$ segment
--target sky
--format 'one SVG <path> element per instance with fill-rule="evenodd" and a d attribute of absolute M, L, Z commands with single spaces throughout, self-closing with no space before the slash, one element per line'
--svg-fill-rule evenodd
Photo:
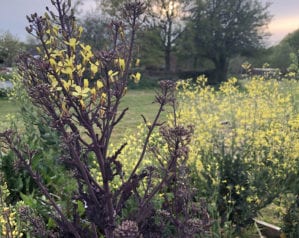
<path fill-rule="evenodd" d="M 269 9 L 270 14 L 273 16 L 268 28 L 269 31 L 272 35 L 268 41 L 271 45 L 279 43 L 280 40 L 284 38 L 287 34 L 292 32 L 295 30 L 299 29 L 299 0 L 270 0 L 272 3 Z M 261 2 L 265 2 L 267 1 L 263 1 Z"/>
<path fill-rule="evenodd" d="M 28 34 L 25 29 L 26 26 L 28 26 L 28 22 L 25 16 L 36 12 L 41 15 L 46 11 L 46 6 L 51 6 L 51 0 L 0 0 L 0 34 L 8 31 L 18 38 L 18 39 L 22 41 L 26 41 Z M 82 0 L 83 4 L 80 9 L 86 12 L 95 8 L 95 0 Z"/>
<path fill-rule="evenodd" d="M 45 6 L 50 4 L 50 0 L 0 0 L 1 5 L 0 12 L 0 34 L 8 31 L 18 38 L 19 40 L 24 41 L 27 39 L 28 34 L 26 33 L 25 28 L 27 25 L 26 15 L 36 12 L 42 14 L 45 10 Z M 273 45 L 279 43 L 279 41 L 289 33 L 299 28 L 299 0 L 261 0 L 262 3 L 270 2 L 272 3 L 269 9 L 270 14 L 273 16 L 272 20 L 268 26 L 268 30 L 272 36 L 267 40 L 267 45 Z M 82 7 L 85 11 L 91 10 L 95 7 L 94 0 L 83 0 L 84 4 Z"/>

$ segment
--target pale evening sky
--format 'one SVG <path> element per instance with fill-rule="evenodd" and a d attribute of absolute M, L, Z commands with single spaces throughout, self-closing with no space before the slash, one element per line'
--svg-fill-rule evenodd
<path fill-rule="evenodd" d="M 46 5 L 50 5 L 50 0 L 0 0 L 1 5 L 0 12 L 0 34 L 6 31 L 10 32 L 21 40 L 26 40 L 26 34 L 25 27 L 27 24 L 26 15 L 30 14 L 34 12 L 43 13 Z M 278 43 L 281 39 L 289 33 L 299 28 L 299 0 L 260 0 L 263 2 L 273 2 L 269 9 L 270 13 L 274 16 L 272 20 L 268 27 L 268 30 L 272 35 L 268 41 L 270 44 L 274 44 Z M 84 9 L 91 9 L 95 7 L 94 0 L 84 0 Z"/>

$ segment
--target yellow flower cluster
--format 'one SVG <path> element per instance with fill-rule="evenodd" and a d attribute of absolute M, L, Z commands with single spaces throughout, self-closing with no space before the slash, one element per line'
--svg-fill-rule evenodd
<path fill-rule="evenodd" d="M 273 80 L 266 80 L 260 76 L 250 80 L 240 82 L 234 77 L 221 85 L 218 90 L 206 85 L 207 79 L 201 76 L 194 85 L 191 81 L 182 81 L 177 84 L 179 106 L 178 115 L 178 123 L 185 125 L 194 125 L 194 134 L 189 149 L 189 162 L 196 171 L 200 178 L 202 173 L 209 174 L 213 186 L 217 187 L 221 184 L 229 186 L 227 191 L 232 191 L 236 194 L 241 195 L 250 189 L 250 195 L 246 197 L 246 202 L 258 205 L 262 203 L 260 191 L 259 185 L 254 182 L 257 178 L 256 176 L 267 175 L 270 181 L 284 181 L 290 173 L 296 172 L 299 154 L 299 116 L 296 99 L 299 92 L 299 82 L 290 80 L 279 81 Z M 247 170 L 249 188 L 241 184 L 231 185 L 220 176 L 219 153 L 223 158 L 229 156 L 231 160 L 241 159 Z M 132 134 L 128 135 L 125 139 L 128 144 L 118 159 L 123 162 L 125 175 L 129 173 L 136 163 L 142 147 L 147 125 L 142 125 Z M 168 154 L 168 148 L 157 131 L 150 139 L 150 145 L 159 146 L 160 152 L 158 160 Z M 148 152 L 142 166 L 152 165 L 159 162 Z M 265 180 L 263 185 L 266 189 L 271 189 Z M 225 197 L 228 202 L 231 196 L 229 192 Z M 171 121 L 171 114 L 168 119 Z"/>
<path fill-rule="evenodd" d="M 101 89 L 104 87 L 103 80 L 95 75 L 102 69 L 101 61 L 97 60 L 92 51 L 91 46 L 80 42 L 79 40 L 84 28 L 74 24 L 73 37 L 69 38 L 65 35 L 58 25 L 54 24 L 50 20 L 49 16 L 45 15 L 47 21 L 45 33 L 44 46 L 43 48 L 37 47 L 38 52 L 42 55 L 45 62 L 48 62 L 50 68 L 47 72 L 48 83 L 51 87 L 53 93 L 57 98 L 57 100 L 63 100 L 63 95 L 68 94 L 78 99 L 81 106 L 85 109 L 86 99 L 89 98 L 95 101 L 97 97 L 101 98 L 105 97 Z M 62 103 L 62 112 L 67 113 L 66 103 Z M 87 76 L 94 79 L 92 81 L 86 78 L 86 74 Z M 64 91 L 64 94 L 59 93 Z"/>
<path fill-rule="evenodd" d="M 6 183 L 4 183 L 4 184 L 0 186 L 0 190 L 1 194 L 0 193 L 1 198 L 0 207 L 0 237 L 10 238 L 14 238 L 23 237 L 23 233 L 20 231 L 18 221 L 16 214 L 16 210 L 15 207 L 6 204 L 4 200 L 8 197 L 9 193 Z"/>
<path fill-rule="evenodd" d="M 86 109 L 87 106 L 97 102 L 105 102 L 106 96 L 105 87 L 112 87 L 111 85 L 117 82 L 119 78 L 124 76 L 124 72 L 128 69 L 126 60 L 120 57 L 114 60 L 114 65 L 112 64 L 109 71 L 94 54 L 90 45 L 80 42 L 80 38 L 83 31 L 83 28 L 75 24 L 73 27 L 73 35 L 71 38 L 64 34 L 60 27 L 49 20 L 49 15 L 44 17 L 47 21 L 43 48 L 37 47 L 38 52 L 42 55 L 45 62 L 48 62 L 49 68 L 47 71 L 47 80 L 56 99 L 60 101 L 65 101 L 64 97 L 68 94 L 74 97 L 75 101 L 79 102 L 82 108 Z M 138 72 L 130 75 L 131 79 L 136 83 L 138 83 L 142 75 Z M 63 113 L 68 113 L 68 109 L 65 102 L 61 105 Z M 137 59 L 136 64 L 137 66 L 141 60 Z"/>
<path fill-rule="evenodd" d="M 233 161 L 235 156 L 240 156 L 243 162 L 250 171 L 246 171 L 249 175 L 249 184 L 256 174 L 267 174 L 274 180 L 284 181 L 289 173 L 296 173 L 299 154 L 299 115 L 297 109 L 296 98 L 298 94 L 299 85 L 298 81 L 286 80 L 281 81 L 273 80 L 266 80 L 262 77 L 255 77 L 248 81 L 238 82 L 236 78 L 232 78 L 221 85 L 217 91 L 211 87 L 205 85 L 206 79 L 201 76 L 195 86 L 189 81 L 183 81 L 178 84 L 178 89 L 180 101 L 180 119 L 182 124 L 194 124 L 194 137 L 190 147 L 190 162 L 196 165 L 199 174 L 203 173 L 215 173 L 211 176 L 215 185 L 222 183 L 219 173 L 219 160 L 214 155 L 221 154 L 223 158 L 229 155 Z M 259 203 L 258 195 L 253 193 L 256 189 L 252 186 L 253 196 L 246 199 Z M 243 185 L 237 185 L 234 189 L 238 195 L 244 191 Z M 243 84 L 242 89 L 239 84 Z"/>
<path fill-rule="evenodd" d="M 91 46 L 80 43 L 74 38 L 72 38 L 67 42 L 63 42 L 70 47 L 71 51 L 60 50 L 54 49 L 56 50 L 49 49 L 48 60 L 50 65 L 52 69 L 48 73 L 49 82 L 51 85 L 52 91 L 55 92 L 64 91 L 79 99 L 82 108 L 85 108 L 85 102 L 88 97 L 94 102 L 98 98 L 105 98 L 105 93 L 101 91 L 104 86 L 103 80 L 99 78 L 96 80 L 96 75 L 101 69 L 101 62 L 98 60 L 94 60 L 94 56 L 91 49 Z M 89 80 L 84 76 L 89 74 L 94 79 L 92 85 Z"/>

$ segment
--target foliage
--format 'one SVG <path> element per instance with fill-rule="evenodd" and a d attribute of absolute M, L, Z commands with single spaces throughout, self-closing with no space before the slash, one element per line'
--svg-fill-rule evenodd
<path fill-rule="evenodd" d="M 299 226 L 298 222 L 299 214 L 299 200 L 298 195 L 297 195 L 288 209 L 286 214 L 284 217 L 284 224 L 282 229 L 283 231 L 287 236 L 288 237 L 293 238 L 298 237 L 299 233 Z"/>
<path fill-rule="evenodd" d="M 0 133 L 1 153 L 1 177 L 7 182 L 0 191 L 7 191 L 1 204 L 2 218 L 15 230 L 20 230 L 30 236 L 91 237 L 231 237 L 250 224 L 260 209 L 272 202 L 278 195 L 296 188 L 298 165 L 299 140 L 298 133 L 299 124 L 296 102 L 298 83 L 292 80 L 266 80 L 261 77 L 253 77 L 240 88 L 235 77 L 222 84 L 218 90 L 206 85 L 206 78 L 202 77 L 195 82 L 191 80 L 176 83 L 166 80 L 159 83 L 161 89 L 157 93 L 154 102 L 158 104 L 157 111 L 152 120 L 142 116 L 144 123 L 113 146 L 111 142 L 115 131 L 127 112 L 121 105 L 130 81 L 138 83 L 142 75 L 136 71 L 140 60 L 134 56 L 135 33 L 144 20 L 145 7 L 139 0 L 124 4 L 123 11 L 124 22 L 114 20 L 111 25 L 112 38 L 104 50 L 93 51 L 92 47 L 81 40 L 83 29 L 76 21 L 69 1 L 53 0 L 52 4 L 56 12 L 49 11 L 43 17 L 33 13 L 28 19 L 30 24 L 27 29 L 40 43 L 38 48 L 39 58 L 26 54 L 20 57 L 19 69 L 21 81 L 15 81 L 16 95 L 22 106 L 24 129 L 19 131 L 13 124 L 10 130 Z M 161 115 L 164 110 L 170 111 L 166 123 L 160 120 Z M 18 218 L 13 215 L 16 210 L 19 214 Z"/>
<path fill-rule="evenodd" d="M 167 72 L 175 70 L 175 66 L 172 61 L 174 56 L 173 53 L 175 49 L 176 43 L 182 32 L 184 31 L 186 23 L 185 22 L 186 17 L 189 13 L 190 8 L 193 2 L 192 0 L 145 0 L 144 2 L 147 6 L 146 14 L 147 18 L 146 22 L 148 27 L 144 30 L 144 34 L 140 40 L 142 40 L 141 46 L 148 47 L 151 49 L 154 48 L 154 51 L 160 51 L 163 56 L 163 67 Z M 102 7 L 104 11 L 113 16 L 117 14 L 119 7 L 123 1 L 102 1 Z M 156 45 L 150 40 L 158 41 Z M 151 54 L 153 52 L 148 52 Z M 148 57 L 146 53 L 146 57 Z"/>
<path fill-rule="evenodd" d="M 231 79 L 226 83 L 221 85 L 219 92 L 204 84 L 206 79 L 200 79 L 195 86 L 187 82 L 182 82 L 180 96 L 181 100 L 180 107 L 181 117 L 184 123 L 191 123 L 195 125 L 194 132 L 194 138 L 190 146 L 191 163 L 194 169 L 194 178 L 204 196 L 215 199 L 222 221 L 231 220 L 238 228 L 250 223 L 260 209 L 270 203 L 277 195 L 286 191 L 297 173 L 298 137 L 297 129 L 298 125 L 298 116 L 295 104 L 295 92 L 291 89 L 298 87 L 297 82 L 293 81 L 278 82 L 274 80 L 266 81 L 262 78 L 256 77 L 246 83 L 242 92 L 238 88 L 236 79 Z"/>
<path fill-rule="evenodd" d="M 193 1 L 187 0 L 153 0 L 149 1 L 148 14 L 151 18 L 150 21 L 155 29 L 159 31 L 160 39 L 163 45 L 163 49 L 165 62 L 165 69 L 167 72 L 175 70 L 172 60 L 173 56 L 172 54 L 174 50 L 177 41 L 183 31 L 184 31 L 186 23 L 185 22 L 186 17 L 189 13 L 190 7 Z"/>
<path fill-rule="evenodd" d="M 208 205 L 205 198 L 199 197 L 197 189 L 192 186 L 189 166 L 188 168 L 189 152 L 188 145 L 191 139 L 193 131 L 193 126 L 181 127 L 183 126 L 170 127 L 171 123 L 169 120 L 170 124 L 162 126 L 159 131 L 155 131 L 149 139 L 149 149 L 140 166 L 140 170 L 145 169 L 151 173 L 158 174 L 146 183 L 157 183 L 156 179 L 162 177 L 168 172 L 172 175 L 169 182 L 163 186 L 158 196 L 154 198 L 153 203 L 156 212 L 149 217 L 144 224 L 147 228 L 149 237 L 155 236 L 162 237 L 194 237 L 191 235 L 199 235 L 205 237 L 209 236 L 212 223 L 208 210 Z M 146 135 L 147 127 L 151 124 L 147 123 L 146 125 L 141 124 L 136 132 L 128 134 L 124 140 L 127 141 L 128 145 L 120 156 L 120 160 L 124 162 L 124 171 L 131 171 L 134 166 L 135 162 L 134 158 L 142 151 L 142 143 Z M 140 188 L 141 193 L 148 193 L 145 183 Z M 178 121 L 176 117 L 176 112 L 172 111 L 175 121 Z M 169 156 L 171 157 L 171 163 L 168 162 Z M 165 164 L 170 167 L 166 170 Z"/>
<path fill-rule="evenodd" d="M 216 81 L 220 82 L 226 79 L 229 59 L 237 54 L 247 54 L 258 48 L 262 45 L 262 40 L 265 35 L 263 28 L 270 20 L 269 14 L 267 10 L 269 5 L 256 0 L 255 1 L 243 0 L 242 1 L 236 0 L 222 1 L 219 0 L 215 1 L 197 1 L 197 5 L 193 13 L 189 26 L 188 35 L 191 31 L 191 37 L 193 37 L 193 44 L 195 44 L 196 49 L 195 53 L 205 57 L 212 61 L 214 65 L 216 73 Z"/>
<path fill-rule="evenodd" d="M 162 125 L 159 121 L 160 116 L 166 105 L 170 105 L 175 115 L 176 103 L 174 95 L 175 83 L 170 81 L 160 81 L 161 91 L 157 93 L 155 101 L 159 106 L 156 114 L 151 122 L 144 117 L 146 131 L 140 152 L 131 170 L 123 170 L 124 163 L 118 158 L 128 143 L 122 144 L 111 153 L 110 142 L 114 129 L 125 115 L 127 108 L 119 111 L 119 104 L 126 93 L 129 77 L 136 83 L 140 80 L 141 74 L 130 69 L 133 64 L 133 52 L 136 30 L 143 20 L 144 6 L 140 1 L 125 4 L 123 8 L 124 22 L 112 21 L 112 49 L 93 52 L 91 46 L 81 42 L 80 39 L 83 29 L 77 24 L 69 1 L 53 0 L 52 4 L 56 12 L 49 11 L 43 16 L 33 14 L 27 17 L 30 24 L 26 30 L 40 41 L 39 56 L 22 55 L 18 66 L 24 88 L 30 99 L 37 108 L 37 116 L 29 119 L 28 129 L 39 130 L 38 136 L 27 133 L 21 134 L 13 128 L 0 134 L 2 150 L 11 151 L 17 159 L 16 164 L 29 174 L 37 189 L 37 193 L 21 194 L 21 199 L 35 211 L 24 211 L 24 217 L 32 220 L 36 211 L 39 216 L 46 216 L 48 225 L 54 221 L 61 237 L 96 237 L 104 235 L 108 237 L 138 237 L 151 233 L 151 226 L 147 226 L 149 220 L 153 219 L 157 211 L 155 198 L 166 190 L 172 194 L 169 206 L 164 207 L 172 214 L 180 206 L 176 180 L 179 181 L 179 169 L 185 164 L 188 157 L 188 145 L 192 131 L 190 126 L 184 127 L 176 123 L 176 118 L 168 125 Z M 157 167 L 141 167 L 155 128 L 159 128 L 165 145 L 170 149 Z M 201 220 L 191 220 L 192 216 L 180 216 L 190 210 L 183 210 L 171 215 L 171 222 L 182 227 L 188 222 L 188 231 L 175 230 L 180 234 L 197 234 L 203 231 Z M 71 194 L 63 191 L 59 192 L 56 186 L 61 185 L 60 176 L 55 174 L 68 175 L 77 183 L 71 190 Z M 56 163 L 63 166 L 61 171 L 57 169 Z M 59 145 L 48 145 L 52 140 Z M 166 197 L 159 202 L 166 204 Z M 34 122 L 37 117 L 40 124 Z M 184 205 L 188 202 L 182 198 Z M 154 151 L 160 151 L 158 146 Z M 131 204 L 136 204 L 129 210 Z"/>
<path fill-rule="evenodd" d="M 288 42 L 288 43 L 293 50 L 294 50 L 298 49 L 299 41 L 299 30 L 295 30 L 295 31 L 287 35 L 283 40 L 284 41 Z"/>
<path fill-rule="evenodd" d="M 6 32 L 0 36 L 0 63 L 2 63 L 6 66 L 8 67 L 12 67 L 15 63 L 17 55 L 20 53 L 23 47 L 19 40 L 9 32 Z"/>
<path fill-rule="evenodd" d="M 3 97 L 7 97 L 11 89 L 6 87 L 6 84 L 4 87 L 1 85 L 2 83 L 6 83 L 7 79 L 6 81 L 7 75 L 3 75 L 0 73 L 0 86 L 1 86 L 3 87 L 0 87 L 0 98 Z"/>
<path fill-rule="evenodd" d="M 101 16 L 94 13 L 95 14 L 88 15 L 83 18 L 80 22 L 80 23 L 84 29 L 81 36 L 81 41 L 88 45 L 90 45 L 93 49 L 98 50 L 106 48 L 109 46 L 110 38 L 111 38 L 108 34 L 107 28 L 108 30 L 109 24 L 104 20 L 103 20 Z"/>
<path fill-rule="evenodd" d="M 22 237 L 22 232 L 18 221 L 17 212 L 16 208 L 10 205 L 6 202 L 7 197 L 9 196 L 9 192 L 5 183 L 1 175 L 0 198 L 0 236 L 2 237 L 9 238 L 18 237 Z"/>
<path fill-rule="evenodd" d="M 254 54 L 254 56 L 250 57 L 250 62 L 257 67 L 261 67 L 264 62 L 268 62 L 272 68 L 279 68 L 282 74 L 285 74 L 289 72 L 296 72 L 298 67 L 298 62 L 296 62 L 298 57 L 299 35 L 299 31 L 297 30 L 287 35 L 285 38 L 283 38 L 278 44 L 266 49 L 261 50 L 259 54 Z"/>
<path fill-rule="evenodd" d="M 199 202 L 201 197 L 206 198 L 209 215 L 213 221 L 209 229 L 210 234 L 232 237 L 235 232 L 239 233 L 245 227 L 250 226 L 260 210 L 284 193 L 291 192 L 296 194 L 297 190 L 298 150 L 298 115 L 297 106 L 298 82 L 293 80 L 278 81 L 273 79 L 267 80 L 261 77 L 256 77 L 238 83 L 235 78 L 226 83 L 222 84 L 218 90 L 206 85 L 206 78 L 199 78 L 195 85 L 191 80 L 179 82 L 178 96 L 179 110 L 177 110 L 177 120 L 179 124 L 187 125 L 194 124 L 192 139 L 188 145 L 189 151 L 189 158 L 182 171 L 187 171 L 190 187 L 196 194 L 187 193 L 191 200 Z M 143 125 L 133 134 L 129 135 L 124 139 L 129 144 L 123 151 L 119 158 L 124 162 L 124 171 L 130 171 L 133 165 L 128 158 L 134 158 L 142 148 L 142 143 L 147 127 Z M 169 150 L 168 146 L 164 144 L 161 135 L 157 131 L 150 139 L 150 148 L 160 147 L 159 153 L 153 149 L 154 154 L 148 153 L 142 163 L 142 167 L 154 166 L 162 160 Z M 168 224 L 163 227 L 171 230 L 164 230 L 167 234 L 171 234 L 173 228 L 168 219 Z M 173 116 L 169 115 L 169 120 L 173 121 Z M 157 205 L 162 203 L 157 197 Z M 161 219 L 158 214 L 157 219 Z"/>
<path fill-rule="evenodd" d="M 291 63 L 290 55 L 293 50 L 292 50 L 290 46 L 286 41 L 282 41 L 281 43 L 276 46 L 274 46 L 267 50 L 264 55 L 267 57 L 263 57 L 264 61 L 265 62 L 269 62 L 270 66 L 275 68 L 279 68 L 280 70 L 283 74 L 287 73 L 289 67 Z"/>
<path fill-rule="evenodd" d="M 154 28 L 148 28 L 150 29 L 145 29 L 138 33 L 137 42 L 140 48 L 140 52 L 139 53 L 142 60 L 142 65 L 143 65 L 149 70 L 160 70 L 162 69 L 164 64 L 163 43 L 161 42 L 159 30 Z"/>
<path fill-rule="evenodd" d="M 56 194 L 57 202 L 64 209 L 69 212 L 71 202 L 71 196 L 76 186 L 70 175 L 66 170 L 64 165 L 59 160 L 59 156 L 61 155 L 60 140 L 58 133 L 48 126 L 49 122 L 49 118 L 45 116 L 41 117 L 41 113 L 39 109 L 34 106 L 28 97 L 19 76 L 15 74 L 12 80 L 14 87 L 10 94 L 10 99 L 18 109 L 15 116 L 9 120 L 11 129 L 22 133 L 22 139 L 28 150 L 34 150 L 37 152 L 31 162 L 31 166 L 43 177 L 43 181 L 47 186 L 52 194 Z M 37 231 L 28 231 L 30 233 L 38 232 L 39 229 L 38 227 L 42 223 L 48 224 L 52 222 L 50 216 L 48 218 L 49 208 L 45 207 L 43 195 L 38 190 L 38 188 L 28 172 L 23 169 L 17 156 L 8 148 L 2 145 L 1 149 L 2 153 L 0 156 L 1 160 L 1 172 L 3 179 L 6 183 L 9 194 L 5 201 L 13 206 L 21 202 L 29 208 L 21 207 L 26 214 L 19 219 L 27 231 L 29 226 Z M 40 232 L 52 233 L 53 225 L 49 230 L 43 229 L 39 231 Z M 32 219 L 37 222 L 32 223 Z"/>
<path fill-rule="evenodd" d="M 33 237 L 50 237 L 50 233 L 46 229 L 46 225 L 44 222 L 43 218 L 35 214 L 31 208 L 22 201 L 20 201 L 15 204 L 11 204 L 9 201 L 10 192 L 3 177 L 1 175 L 0 198 L 0 237 L 10 238 Z"/>

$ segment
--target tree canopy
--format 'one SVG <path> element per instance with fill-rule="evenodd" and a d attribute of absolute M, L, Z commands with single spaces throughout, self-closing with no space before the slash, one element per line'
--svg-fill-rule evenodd
<path fill-rule="evenodd" d="M 149 46 L 162 51 L 164 55 L 164 61 L 163 66 L 166 71 L 170 71 L 172 66 L 171 65 L 171 55 L 174 50 L 175 42 L 180 36 L 184 29 L 186 24 L 185 24 L 184 20 L 189 13 L 190 7 L 194 0 L 145 0 L 147 7 L 147 13 L 146 20 L 147 26 L 144 30 L 144 34 L 142 39 L 146 40 L 143 43 L 147 44 L 148 40 L 144 36 L 148 36 L 150 38 L 155 38 L 155 43 L 158 36 L 161 43 L 155 44 L 152 44 Z M 124 0 L 116 1 L 109 1 L 103 0 L 101 2 L 103 11 L 109 15 L 115 16 L 116 15 L 121 15 L 121 12 L 118 11 L 119 7 Z"/>
<path fill-rule="evenodd" d="M 143 63 L 148 62 L 152 66 L 159 68 L 164 68 L 167 72 L 179 70 L 172 62 L 178 62 L 180 70 L 190 70 L 202 72 L 206 69 L 213 69 L 213 81 L 220 82 L 226 79 L 230 59 L 237 55 L 248 56 L 255 54 L 257 49 L 263 48 L 263 41 L 266 35 L 265 29 L 271 18 L 268 11 L 269 3 L 263 3 L 259 0 L 148 0 L 144 0 L 147 6 L 146 18 L 145 20 L 146 24 L 138 38 L 139 44 L 142 50 Z M 104 35 L 100 38 L 100 34 L 104 32 L 103 27 L 102 20 L 94 17 L 88 16 L 83 23 L 87 29 L 84 41 L 90 44 L 95 44 L 105 39 Z M 99 0 L 101 11 L 103 16 L 121 17 L 121 11 L 119 11 L 119 7 L 125 0 L 115 1 Z"/>
<path fill-rule="evenodd" d="M 93 48 L 98 50 L 106 47 L 109 41 L 109 37 L 108 32 L 107 30 L 108 26 L 107 20 L 104 19 L 100 16 L 96 14 L 92 14 L 94 15 L 88 15 L 83 18 L 80 23 L 83 26 L 84 30 L 81 37 L 82 41 L 88 44 L 93 47 Z"/>
<path fill-rule="evenodd" d="M 21 50 L 22 49 L 22 45 L 20 41 L 14 36 L 9 32 L 6 32 L 1 35 L 0 36 L 0 63 L 2 63 L 6 66 L 11 67 L 15 62 L 16 58 L 18 54 Z"/>
<path fill-rule="evenodd" d="M 229 59 L 235 55 L 240 54 L 248 54 L 253 50 L 263 46 L 263 40 L 266 35 L 264 28 L 268 23 L 271 18 L 268 11 L 269 3 L 263 4 L 257 0 L 210 0 L 208 1 L 198 0 L 196 6 L 193 10 L 192 17 L 189 26 L 189 32 L 192 31 L 193 42 L 197 49 L 194 53 L 202 56 L 212 61 L 215 67 L 216 79 L 219 82 L 226 79 Z"/>

